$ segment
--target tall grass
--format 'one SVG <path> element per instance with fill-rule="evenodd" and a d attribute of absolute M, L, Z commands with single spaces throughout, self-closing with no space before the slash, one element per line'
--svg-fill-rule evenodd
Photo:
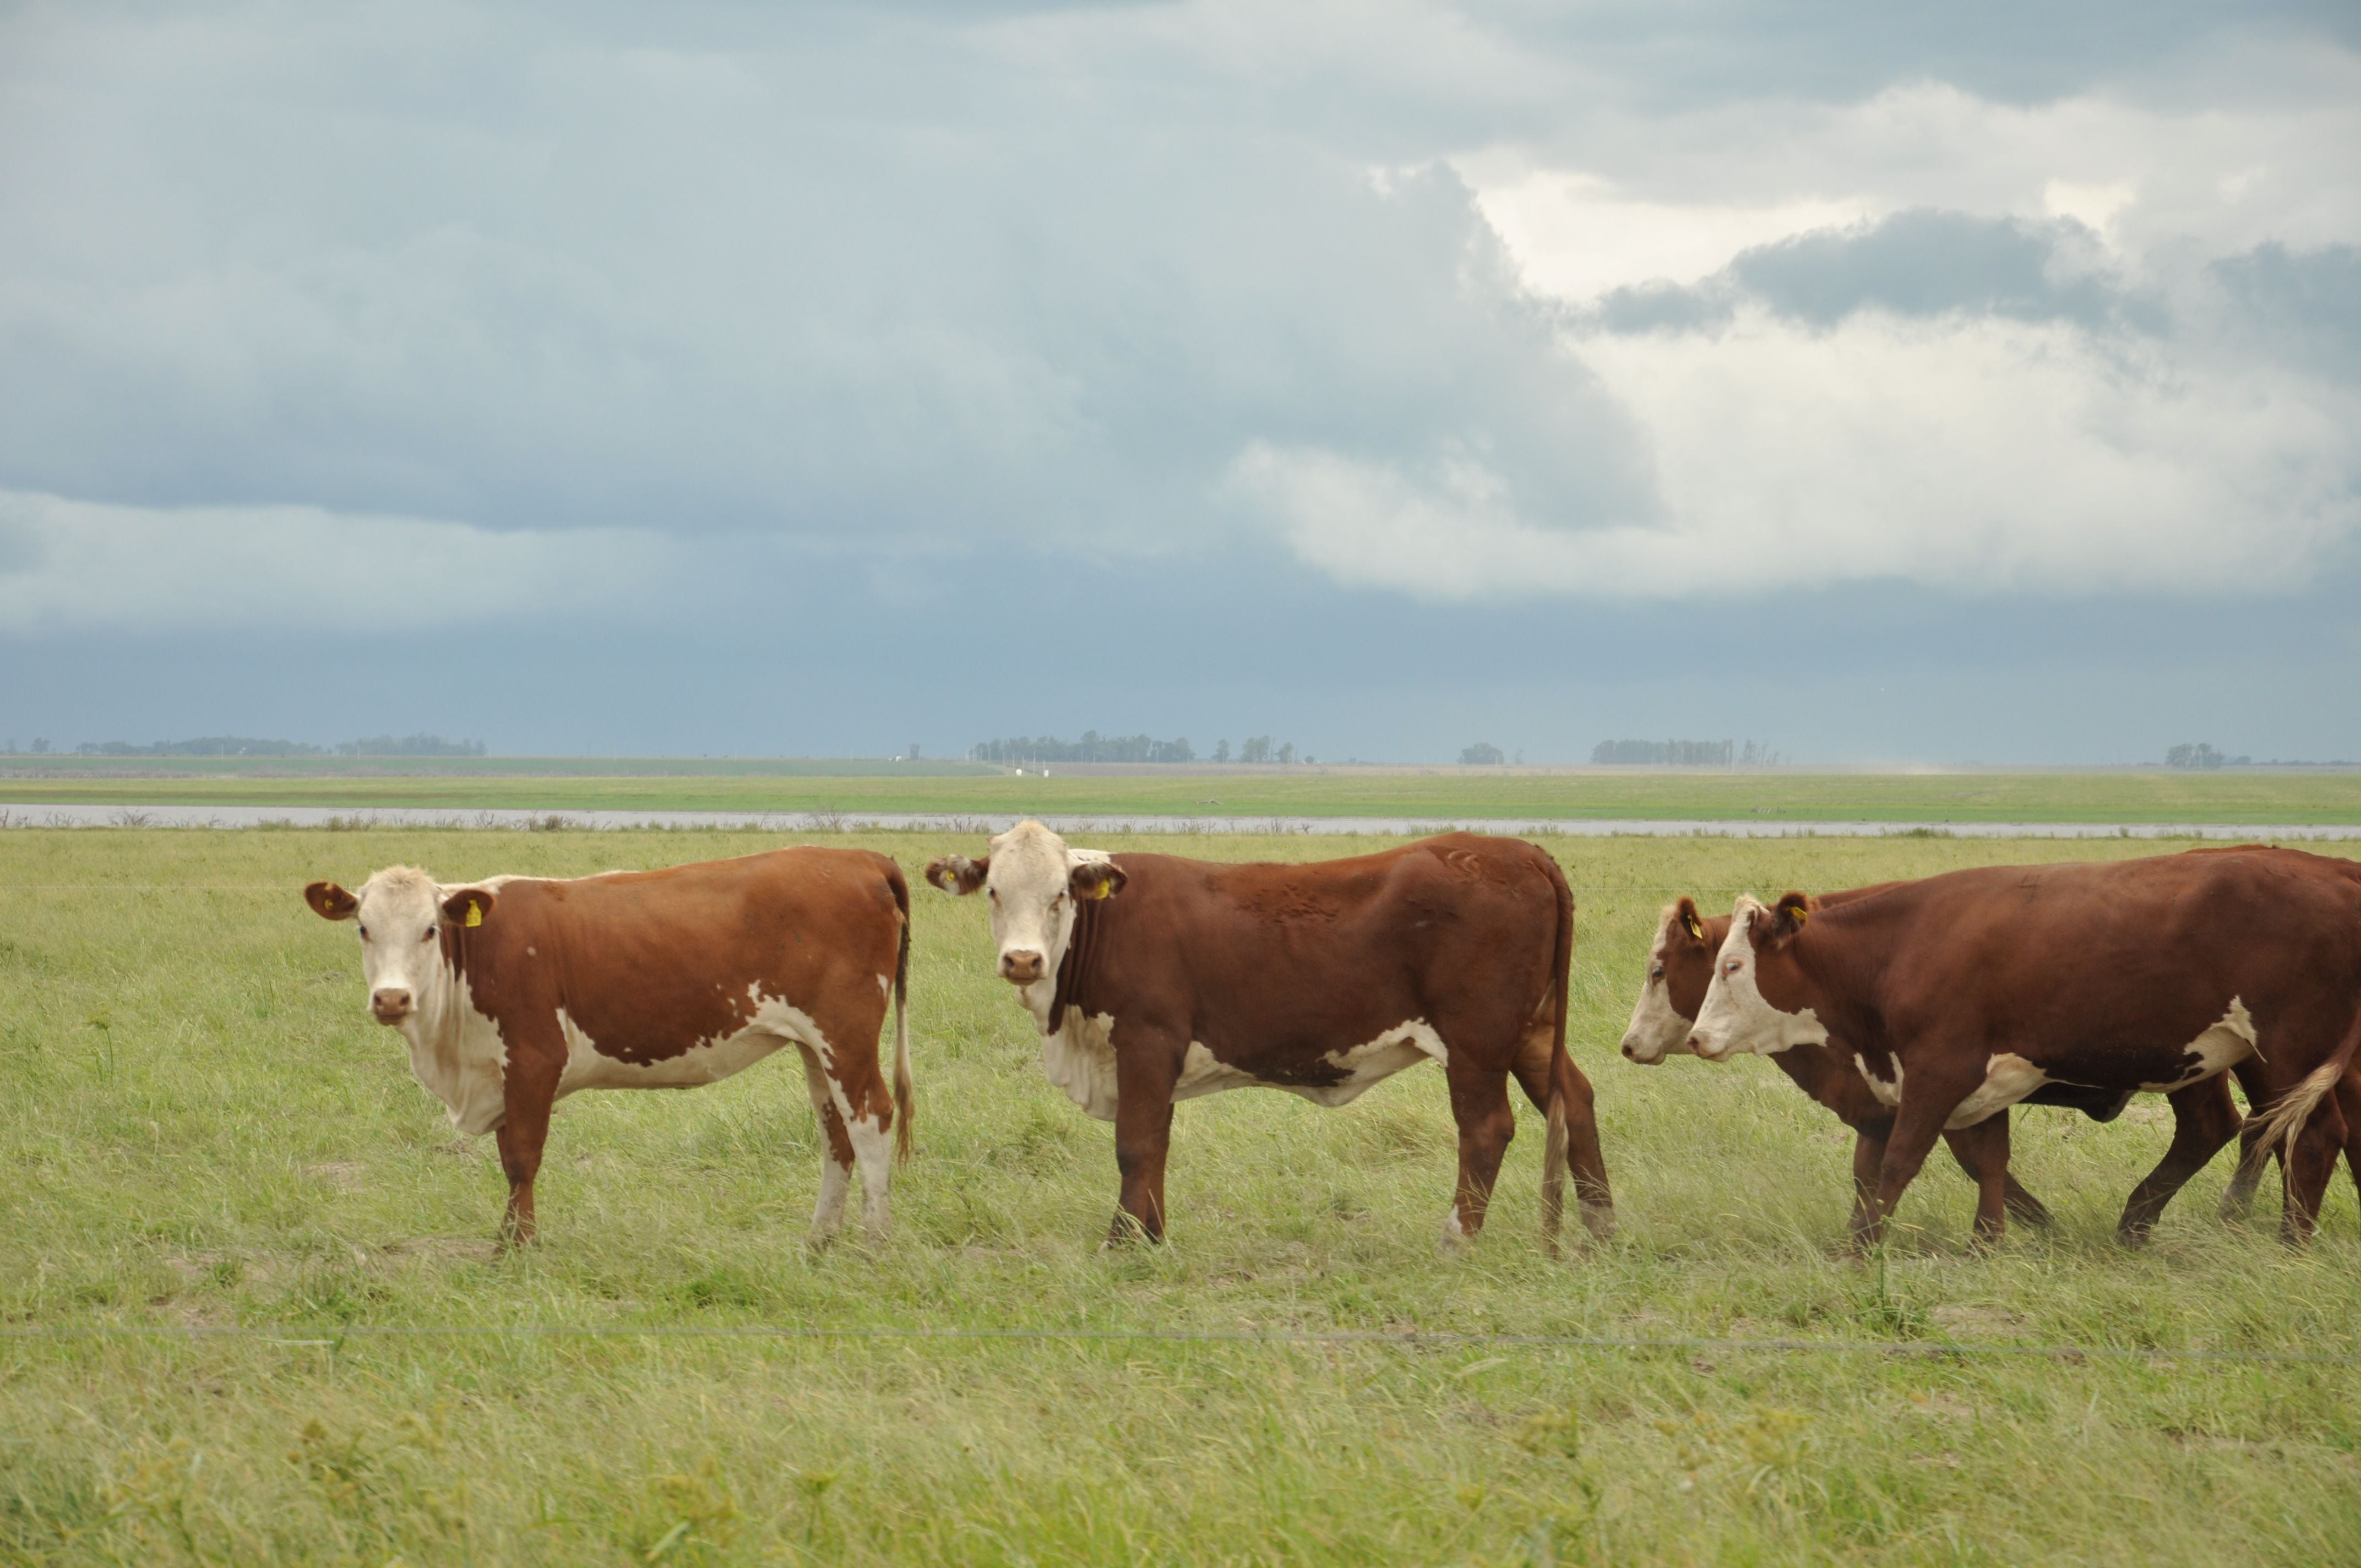
<path fill-rule="evenodd" d="M 0 1338 L 0 1560 L 41 1563 L 1576 1563 L 2361 1562 L 2361 1372 L 2351 1366 L 1447 1343 L 338 1336 L 346 1324 L 1434 1332 L 1755 1341 L 2012 1343 L 2361 1354 L 2361 1219 L 2342 1177 L 2308 1254 L 2213 1221 L 2226 1158 L 2185 1191 L 2144 1252 L 2114 1245 L 2114 1212 L 2169 1135 L 2160 1101 L 2104 1127 L 2054 1111 L 2018 1113 L 2017 1170 L 2061 1221 L 1981 1255 L 1970 1248 L 1971 1188 L 1930 1162 L 1882 1267 L 1842 1253 L 1847 1135 L 1762 1062 L 1634 1069 L 1613 1053 L 1655 911 L 1673 892 L 1838 886 L 1970 863 L 2139 849 L 1953 840 L 1552 841 L 1579 892 L 1574 1050 L 1596 1085 L 1621 1228 L 1615 1241 L 1554 1266 L 1537 1248 L 1538 1120 L 1526 1116 L 1484 1238 L 1459 1257 L 1435 1247 L 1454 1147 L 1440 1074 L 1414 1070 L 1339 1112 L 1246 1091 L 1179 1109 L 1167 1248 L 1101 1253 L 1115 1183 L 1110 1137 L 1043 1080 L 1027 1022 L 989 972 L 983 912 L 918 888 L 913 987 L 922 1146 L 895 1185 L 897 1232 L 881 1253 L 803 1248 L 818 1159 L 799 1073 L 777 1061 L 693 1095 L 585 1094 L 561 1107 L 541 1186 L 543 1244 L 505 1259 L 489 1247 L 502 1186 L 486 1141 L 455 1138 L 387 1033 L 365 1021 L 352 937 L 302 907 L 300 884 L 411 860 L 451 877 L 662 863 L 761 847 L 752 836 L 370 831 L 6 833 L 0 847 L 0 1315 L 10 1328 L 271 1326 L 271 1338 Z M 1319 858 L 1367 843 L 1262 836 L 1143 845 L 1224 858 Z M 962 839 L 862 837 L 913 871 Z"/>

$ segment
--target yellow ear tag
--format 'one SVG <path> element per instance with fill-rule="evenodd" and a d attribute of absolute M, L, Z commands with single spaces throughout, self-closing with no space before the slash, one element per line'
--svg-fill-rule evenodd
<path fill-rule="evenodd" d="M 1803 906 L 1796 906 L 1791 911 L 1795 926 L 1800 928 L 1806 923 L 1808 916 L 1808 910 Z"/>
<path fill-rule="evenodd" d="M 1106 881 L 1102 880 L 1095 884 L 1094 899 L 1103 900 L 1110 896 L 1112 892 L 1112 884 Z"/>
<path fill-rule="evenodd" d="M 1704 941 L 1704 934 L 1701 924 L 1696 916 L 1692 915 L 1685 917 L 1684 921 L 1686 931 L 1693 940 Z"/>
<path fill-rule="evenodd" d="M 469 901 L 465 925 L 469 927 L 478 927 L 483 924 L 483 912 L 481 905 Z"/>

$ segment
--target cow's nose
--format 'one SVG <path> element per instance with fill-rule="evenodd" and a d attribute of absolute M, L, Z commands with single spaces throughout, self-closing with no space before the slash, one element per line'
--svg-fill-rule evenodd
<path fill-rule="evenodd" d="M 407 1015 L 412 1009 L 412 995 L 409 990 L 402 988 L 382 988 L 371 992 L 370 1006 L 373 1014 L 382 1023 L 395 1023 Z"/>
<path fill-rule="evenodd" d="M 1005 978 L 1016 984 L 1030 984 L 1039 980 L 1043 972 L 1044 961 L 1041 953 L 1027 950 L 1013 950 L 1003 954 L 1000 968 Z"/>
<path fill-rule="evenodd" d="M 1638 1060 L 1638 1053 L 1632 1037 L 1627 1035 L 1620 1043 L 1621 1054 L 1630 1060 Z"/>
<path fill-rule="evenodd" d="M 1720 1060 L 1720 1054 L 1705 1036 L 1692 1033 L 1686 1044 L 1686 1049 L 1707 1060 Z"/>

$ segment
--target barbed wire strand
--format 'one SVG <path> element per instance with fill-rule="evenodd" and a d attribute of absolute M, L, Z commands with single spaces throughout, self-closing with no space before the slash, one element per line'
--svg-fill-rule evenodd
<path fill-rule="evenodd" d="M 1686 1354 L 1861 1354 L 1919 1358 L 2024 1358 L 2066 1362 L 2197 1363 L 2361 1367 L 2361 1354 L 1932 1341 L 1851 1341 L 1456 1332 L 1389 1332 L 1381 1331 L 861 1327 L 762 1324 L 719 1325 L 0 1325 L 0 1341 L 244 1340 L 297 1348 L 335 1347 L 349 1340 L 458 1339 L 662 1339 L 1110 1343 L 1138 1343 L 1378 1347 L 1411 1350 L 1519 1348 Z"/>

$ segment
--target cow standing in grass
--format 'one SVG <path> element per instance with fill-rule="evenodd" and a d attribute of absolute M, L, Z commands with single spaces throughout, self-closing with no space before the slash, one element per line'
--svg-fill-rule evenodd
<path fill-rule="evenodd" d="M 892 860 L 865 850 L 799 848 L 668 869 L 561 880 L 508 876 L 448 886 L 409 866 L 378 871 L 355 893 L 324 881 L 306 887 L 306 902 L 324 919 L 357 922 L 371 1016 L 406 1037 L 414 1073 L 466 1134 L 495 1133 L 510 1190 L 502 1238 L 522 1244 L 535 1235 L 533 1189 L 555 1100 L 590 1088 L 691 1088 L 728 1077 L 786 1045 L 799 1049 L 825 1148 L 814 1240 L 837 1230 L 856 1163 L 863 1185 L 865 1230 L 877 1240 L 888 1228 L 889 1132 L 907 1157 L 913 1110 L 906 1003 L 908 943 L 907 883 Z M 891 1002 L 895 1051 L 890 1095 L 879 1064 L 879 1034 Z"/>
<path fill-rule="evenodd" d="M 1636 1062 L 1653 1065 L 1687 1044 L 1731 921 L 1729 916 L 1704 917 L 1686 896 L 1666 907 L 1647 961 L 1642 990 L 1622 1043 L 1623 1055 Z M 1865 1234 L 1875 1213 L 1874 1190 L 1894 1120 L 1894 1095 L 1877 1091 L 1893 1075 L 1835 1038 L 1823 1042 L 1799 1040 L 1772 1054 L 1772 1059 L 1791 1080 L 1855 1130 L 1853 1234 Z M 2241 1129 L 2241 1120 L 2224 1075 L 2170 1092 L 2176 1134 L 2161 1163 L 2135 1189 L 2118 1224 L 2125 1240 L 2143 1239 L 2169 1199 Z M 2004 1109 L 1971 1125 L 1945 1128 L 1942 1137 L 1980 1190 L 1974 1228 L 1979 1241 L 1995 1241 L 2004 1234 L 2005 1214 L 2041 1227 L 2052 1223 L 2050 1212 L 2010 1173 L 2009 1112 Z M 2114 1120 L 2130 1098 L 2129 1093 L 2046 1083 L 2020 1102 L 2073 1108 L 2102 1123 Z M 2252 1190 L 2257 1167 L 2243 1166 L 2225 1198 L 2225 1210 L 2241 1211 Z M 1816 911 L 1883 890 L 1883 885 L 1816 896 L 1809 906 Z M 2252 1058 L 2231 1070 L 2252 1073 Z"/>
<path fill-rule="evenodd" d="M 1515 1120 L 1506 1091 L 1511 1075 L 1547 1120 L 1542 1197 L 1544 1239 L 1554 1247 L 1569 1159 L 1585 1223 L 1598 1235 L 1610 1229 L 1611 1205 L 1588 1085 L 1565 1052 L 1567 976 L 1574 935 L 1571 893 L 1552 858 L 1526 842 L 1455 833 L 1373 855 L 1304 865 L 1212 863 L 1170 856 L 1077 850 L 1037 821 L 994 838 L 986 860 L 945 857 L 928 867 L 928 881 L 954 894 L 987 894 L 999 967 L 1041 1029 L 1047 1074 L 1092 1115 L 1114 1122 L 1122 1192 L 1111 1238 L 1165 1235 L 1164 1175 L 1176 1101 L 1253 1084 L 1283 1089 L 1323 1105 L 1342 1105 L 1400 1069 L 1433 1058 L 1444 1066 L 1459 1136 L 1459 1175 L 1444 1235 L 1463 1239 L 1478 1232 Z"/>
<path fill-rule="evenodd" d="M 2346 1131 L 2334 1092 L 2361 1047 L 2361 880 L 2349 865 L 2287 850 L 2248 850 L 2105 863 L 1981 868 L 1898 884 L 1816 912 L 1804 894 L 1791 892 L 1769 906 L 1741 896 L 1690 1041 L 1708 1059 L 1839 1038 L 1862 1056 L 1872 1088 L 1896 1106 L 1864 1241 L 1875 1242 L 1936 1138 L 1945 1128 L 1971 1126 L 2051 1082 L 2109 1091 L 2180 1091 L 2252 1058 L 2263 1094 L 2257 1146 L 2279 1144 L 2286 1193 L 2282 1233 L 2290 1242 L 2308 1237 Z"/>

